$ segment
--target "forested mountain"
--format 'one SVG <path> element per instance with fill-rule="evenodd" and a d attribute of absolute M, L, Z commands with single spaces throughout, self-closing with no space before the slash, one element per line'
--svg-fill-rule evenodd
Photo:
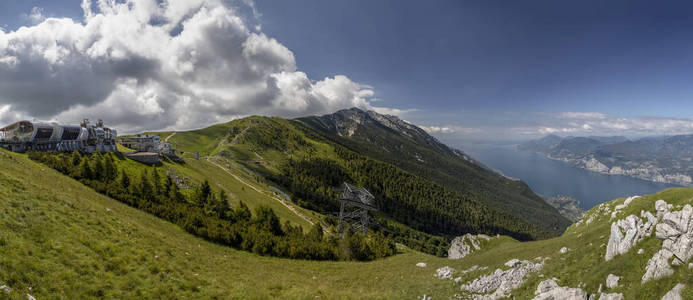
<path fill-rule="evenodd" d="M 352 108 L 324 116 L 300 118 L 300 122 L 329 140 L 361 154 L 389 163 L 418 176 L 425 178 L 457 193 L 479 201 L 490 207 L 517 216 L 553 233 L 559 233 L 571 223 L 559 214 L 556 209 L 548 204 L 531 190 L 526 184 L 520 181 L 508 179 L 487 168 L 461 151 L 448 147 L 418 127 L 393 116 L 384 115 L 371 111 L 366 112 L 356 108 Z"/>
<path fill-rule="evenodd" d="M 469 232 L 508 235 L 521 240 L 544 238 L 560 234 L 570 222 L 536 195 L 523 182 L 508 180 L 476 163 L 462 152 L 449 148 L 419 128 L 395 117 L 352 109 L 327 116 L 322 120 L 333 118 L 333 122 L 320 122 L 316 117 L 291 120 L 263 117 L 249 117 L 199 130 L 177 133 L 169 139 L 183 151 L 201 151 L 203 156 L 216 157 L 242 165 L 248 170 L 275 183 L 290 193 L 294 202 L 305 208 L 328 215 L 339 210 L 333 188 L 343 181 L 365 186 L 376 196 L 380 211 L 374 215 L 386 232 L 398 241 L 427 252 L 442 255 L 447 245 L 446 238 Z"/>

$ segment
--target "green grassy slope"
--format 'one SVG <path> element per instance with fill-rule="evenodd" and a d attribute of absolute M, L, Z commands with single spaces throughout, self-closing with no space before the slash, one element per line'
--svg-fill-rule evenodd
<path fill-rule="evenodd" d="M 73 180 L 17 154 L 0 151 L 0 267 L 0 285 L 8 285 L 13 289 L 9 295 L 13 299 L 26 299 L 26 292 L 40 299 L 60 298 L 75 299 L 106 297 L 123 299 L 238 298 L 264 299 L 271 298 L 354 298 L 358 297 L 400 299 L 426 293 L 446 298 L 453 294 L 448 285 L 433 278 L 433 266 L 442 265 L 446 260 L 407 250 L 395 257 L 368 263 L 344 262 L 316 262 L 262 257 L 210 243 L 188 234 L 176 226 L 101 195 Z M 433 265 L 420 273 L 415 263 L 426 260 Z"/>
<path fill-rule="evenodd" d="M 654 235 L 642 241 L 627 253 L 605 263 L 604 255 L 611 222 L 645 210 L 654 211 L 654 201 L 662 199 L 679 207 L 685 204 L 693 204 L 693 189 L 671 189 L 635 200 L 613 220 L 598 207 L 587 212 L 585 218 L 597 216 L 591 224 L 572 225 L 561 237 L 539 241 L 521 243 L 507 237 L 493 238 L 484 248 L 459 261 L 439 258 L 404 249 L 396 256 L 373 262 L 316 262 L 262 257 L 210 243 L 188 234 L 176 226 L 98 194 L 69 178 L 29 160 L 23 155 L 0 151 L 0 277 L 0 284 L 12 287 L 12 292 L 1 296 L 25 300 L 28 293 L 40 299 L 60 298 L 75 299 L 104 297 L 125 299 L 236 298 L 329 299 L 356 298 L 411 299 L 427 294 L 437 299 L 447 299 L 460 292 L 459 285 L 449 280 L 439 280 L 433 276 L 435 269 L 447 265 L 463 271 L 473 265 L 486 266 L 490 269 L 463 274 L 463 282 L 491 272 L 512 258 L 531 259 L 539 256 L 550 258 L 543 270 L 528 277 L 524 285 L 512 294 L 518 299 L 532 298 L 538 282 L 556 276 L 562 286 L 578 287 L 581 283 L 586 291 L 594 294 L 610 272 L 621 277 L 620 286 L 610 291 L 624 293 L 626 299 L 658 299 L 678 282 L 693 285 L 693 271 L 684 266 L 674 267 L 675 275 L 641 285 L 640 281 L 647 261 L 662 245 Z M 603 205 L 611 210 L 625 199 L 618 199 Z M 684 289 L 684 298 L 693 298 L 693 289 Z M 559 249 L 564 246 L 572 249 L 566 254 L 559 254 Z M 418 262 L 428 262 L 427 268 L 415 267 Z M 644 254 L 636 254 L 638 248 L 644 249 Z"/>

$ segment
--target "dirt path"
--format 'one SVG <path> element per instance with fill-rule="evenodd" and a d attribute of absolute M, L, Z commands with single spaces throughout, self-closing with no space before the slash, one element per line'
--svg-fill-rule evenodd
<path fill-rule="evenodd" d="M 224 171 L 233 177 L 238 181 L 246 185 L 254 190 L 259 193 L 267 196 L 279 202 L 296 215 L 301 218 L 308 222 L 309 224 L 314 225 L 314 224 L 310 219 L 305 216 L 294 207 L 283 200 L 270 193 L 267 193 L 257 188 L 253 185 L 247 182 L 231 172 L 216 162 L 212 161 L 210 157 L 207 157 L 206 160 Z"/>
<path fill-rule="evenodd" d="M 166 137 L 164 141 L 167 142 L 168 142 L 170 138 L 176 135 L 176 134 L 175 130 L 173 133 Z"/>

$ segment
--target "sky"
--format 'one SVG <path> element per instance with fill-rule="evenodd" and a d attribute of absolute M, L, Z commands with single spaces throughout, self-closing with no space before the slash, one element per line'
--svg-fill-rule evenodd
<path fill-rule="evenodd" d="M 683 1 L 416 1 L 224 0 L 50 1 L 4 0 L 0 7 L 0 125 L 22 118 L 75 122 L 84 117 L 100 118 L 124 132 L 167 129 L 186 130 L 253 114 L 289 117 L 328 113 L 353 106 L 397 115 L 443 139 L 523 140 L 548 135 L 624 135 L 629 137 L 693 133 L 693 4 Z"/>

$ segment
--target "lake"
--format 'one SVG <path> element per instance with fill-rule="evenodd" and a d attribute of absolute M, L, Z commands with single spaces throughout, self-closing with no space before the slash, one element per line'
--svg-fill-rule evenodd
<path fill-rule="evenodd" d="M 570 196 L 578 200 L 580 208 L 587 210 L 599 204 L 616 198 L 637 195 L 651 194 L 676 185 L 651 182 L 619 175 L 607 175 L 572 167 L 566 163 L 549 159 L 540 154 L 516 150 L 516 145 L 481 144 L 483 143 L 468 144 L 450 143 L 489 167 L 498 170 L 507 176 L 520 179 L 529 185 L 534 192 L 546 197 L 552 197 L 558 194 Z"/>

